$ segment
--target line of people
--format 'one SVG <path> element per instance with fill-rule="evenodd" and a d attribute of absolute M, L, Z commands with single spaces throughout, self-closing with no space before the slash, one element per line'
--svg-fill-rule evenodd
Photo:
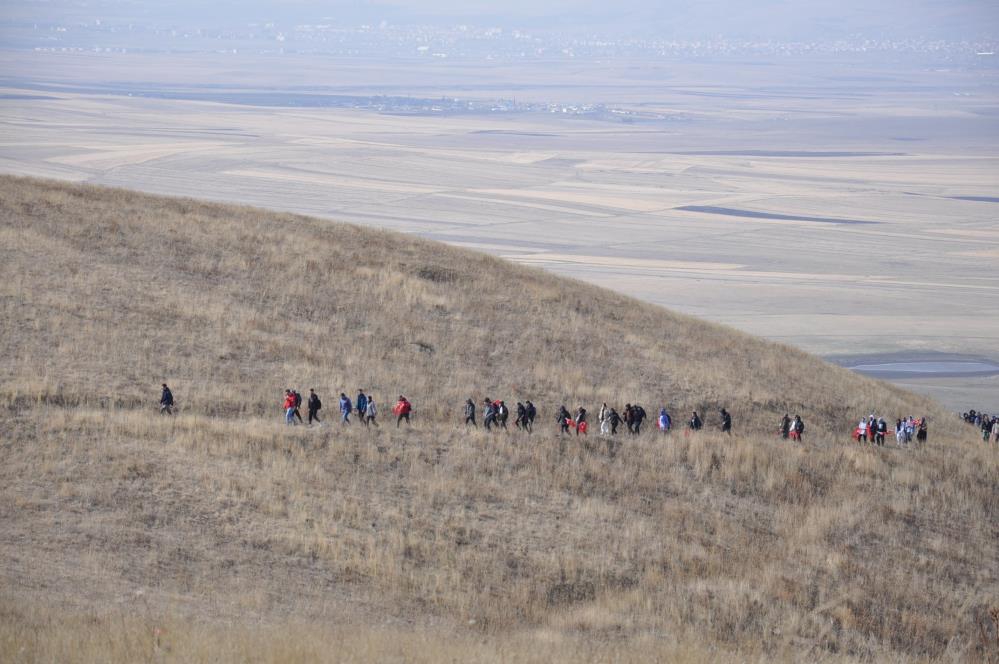
<path fill-rule="evenodd" d="M 482 401 L 482 408 L 483 426 L 487 431 L 496 428 L 506 429 L 510 411 L 503 400 L 493 400 L 487 397 Z M 537 413 L 536 406 L 528 399 L 526 402 L 516 404 L 516 415 L 515 424 L 516 428 L 528 432 L 532 432 Z M 475 402 L 469 397 L 464 404 L 464 424 L 477 427 Z"/>
<path fill-rule="evenodd" d="M 637 404 L 626 404 L 622 413 L 603 403 L 598 414 L 599 434 L 616 436 L 621 424 L 625 424 L 628 434 L 638 435 L 647 416 L 645 409 Z M 359 389 L 355 402 L 342 391 L 339 398 L 340 423 L 351 425 L 351 414 L 356 413 L 360 422 L 368 427 L 377 425 L 378 410 L 374 397 Z M 871 413 L 866 419 L 860 419 L 851 436 L 859 442 L 883 445 L 890 428 L 884 418 Z M 905 446 L 913 441 L 925 443 L 928 436 L 928 419 L 909 417 L 897 418 L 894 429 L 897 446 Z M 581 405 L 573 414 L 562 404 L 554 418 L 562 436 L 574 430 L 576 436 L 589 434 L 588 411 Z M 510 412 L 504 401 L 485 398 L 482 403 L 483 425 L 487 431 L 497 428 L 506 430 Z M 999 417 L 971 410 L 960 415 L 963 420 L 981 429 L 983 442 L 999 442 Z M 285 389 L 283 405 L 286 425 L 305 424 L 300 410 L 304 399 L 296 389 Z M 538 412 L 534 404 L 529 400 L 516 403 L 515 428 L 529 433 L 533 431 Z M 792 417 L 786 412 L 778 427 L 778 435 L 785 439 L 802 441 L 806 426 L 799 414 Z M 404 420 L 410 426 L 414 405 L 401 394 L 392 410 L 398 428 Z M 306 406 L 309 425 L 321 423 L 319 413 L 323 406 L 320 397 L 310 388 Z M 173 394 L 167 384 L 163 382 L 159 405 L 161 414 L 172 414 L 175 403 Z M 659 412 L 656 422 L 660 431 L 667 433 L 673 429 L 673 420 L 664 406 Z M 464 424 L 477 427 L 475 401 L 468 397 L 464 407 Z M 719 410 L 721 432 L 731 435 L 733 419 L 724 407 Z M 705 424 L 695 409 L 687 422 L 686 431 L 700 431 Z"/>
<path fill-rule="evenodd" d="M 625 404 L 622 415 L 615 408 L 603 403 L 598 413 L 599 431 L 602 435 L 616 435 L 621 424 L 625 425 L 628 433 L 632 435 L 640 434 L 642 425 L 648 416 L 644 408 L 637 404 Z M 558 409 L 555 420 L 561 434 L 565 435 L 572 431 L 577 435 L 587 435 L 589 430 L 588 413 L 585 407 L 579 406 L 573 415 L 563 403 Z M 494 400 L 487 397 L 482 402 L 483 427 L 488 431 L 497 428 L 506 430 L 510 411 L 503 400 Z M 537 416 L 537 407 L 530 401 L 516 403 L 515 428 L 531 433 Z M 470 397 L 465 401 L 463 413 L 465 426 L 477 427 L 475 400 Z M 665 407 L 660 409 L 657 423 L 660 431 L 668 433 L 672 428 L 672 420 Z M 732 417 L 723 407 L 720 411 L 722 432 L 731 435 Z M 694 411 L 687 425 L 688 430 L 695 431 L 703 429 L 703 422 L 698 412 Z"/>
<path fill-rule="evenodd" d="M 783 439 L 788 439 L 800 442 L 803 438 L 805 431 L 805 424 L 801 417 L 796 414 L 793 419 L 786 412 L 779 424 L 778 433 Z"/>
<path fill-rule="evenodd" d="M 977 412 L 973 409 L 968 412 L 961 415 L 962 419 L 967 423 L 980 429 L 983 442 L 987 443 L 991 440 L 999 444 L 999 415 L 993 415 L 991 416 L 987 413 Z"/>
<path fill-rule="evenodd" d="M 338 404 L 341 424 L 351 425 L 350 415 L 356 412 L 360 422 L 367 427 L 377 426 L 378 407 L 373 396 L 365 394 L 363 390 L 359 390 L 355 403 L 346 394 L 341 391 Z M 285 413 L 285 421 L 287 425 L 304 424 L 300 411 L 303 400 L 301 394 L 296 390 L 290 388 L 285 390 L 283 405 Z M 397 419 L 397 428 L 404 420 L 409 426 L 413 409 L 412 403 L 401 394 L 392 410 Z M 320 423 L 319 411 L 323 408 L 322 401 L 313 388 L 310 393 L 307 405 L 309 425 Z"/>
<path fill-rule="evenodd" d="M 921 443 L 926 441 L 928 436 L 928 419 L 924 417 L 918 419 L 910 416 L 903 418 L 897 418 L 894 430 L 896 445 L 900 447 L 908 445 L 914 440 Z M 866 419 L 861 419 L 853 432 L 852 436 L 856 441 L 883 446 L 890 427 L 884 418 L 871 413 Z"/>

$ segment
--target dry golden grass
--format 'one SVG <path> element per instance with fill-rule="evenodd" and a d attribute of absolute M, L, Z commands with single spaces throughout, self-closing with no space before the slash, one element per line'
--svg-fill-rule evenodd
<path fill-rule="evenodd" d="M 457 249 L 301 217 L 9 177 L 0 181 L 0 345 L 0 468 L 0 659 L 7 661 L 358 661 L 744 661 L 822 659 L 979 661 L 999 654 L 989 609 L 999 607 L 999 463 L 933 403 L 788 349 L 595 289 Z M 739 437 L 646 434 L 626 439 L 612 455 L 601 438 L 559 440 L 551 420 L 554 406 L 583 404 L 595 411 L 601 400 L 707 411 L 711 427 L 717 404 L 733 412 Z M 413 398 L 419 416 L 412 430 L 284 427 L 278 406 L 286 386 L 317 387 L 334 421 L 335 393 L 364 386 L 386 403 L 401 391 Z M 915 451 L 858 447 L 846 435 L 854 418 L 873 410 L 931 416 L 931 444 Z M 464 397 L 532 398 L 542 410 L 535 436 L 467 432 L 457 425 Z M 800 412 L 810 426 L 807 443 L 793 446 L 768 435 L 785 409 Z M 182 411 L 172 418 L 155 415 L 159 384 L 173 386 Z"/>

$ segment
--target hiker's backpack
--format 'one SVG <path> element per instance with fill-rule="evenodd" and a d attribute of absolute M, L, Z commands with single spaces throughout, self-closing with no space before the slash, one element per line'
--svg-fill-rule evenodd
<path fill-rule="evenodd" d="M 318 396 L 317 396 L 315 400 L 315 408 L 317 411 L 322 409 L 322 403 Z"/>

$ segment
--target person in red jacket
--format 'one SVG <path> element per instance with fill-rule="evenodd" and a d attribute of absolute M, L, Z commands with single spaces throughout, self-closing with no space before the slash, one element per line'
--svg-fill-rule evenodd
<path fill-rule="evenodd" d="M 283 405 L 286 416 L 286 424 L 291 425 L 295 424 L 294 419 L 296 407 L 296 398 L 293 392 L 289 388 L 285 393 L 285 397 Z"/>
<path fill-rule="evenodd" d="M 397 429 L 404 418 L 408 425 L 411 424 L 410 417 L 412 410 L 412 404 L 402 395 L 400 395 L 398 400 L 393 409 L 393 413 L 397 416 Z"/>

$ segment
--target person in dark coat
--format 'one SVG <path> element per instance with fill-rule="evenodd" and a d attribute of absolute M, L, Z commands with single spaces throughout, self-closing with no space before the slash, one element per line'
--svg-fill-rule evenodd
<path fill-rule="evenodd" d="M 487 431 L 491 430 L 492 426 L 496 424 L 497 412 L 497 408 L 493 401 L 486 397 L 483 402 L 483 415 L 484 427 Z"/>
<path fill-rule="evenodd" d="M 692 411 L 692 415 L 688 423 L 688 428 L 693 431 L 697 431 L 701 429 L 703 425 L 701 418 L 696 411 Z"/>
<path fill-rule="evenodd" d="M 472 399 L 468 398 L 465 403 L 464 412 L 465 419 L 464 422 L 466 426 L 470 423 L 477 428 L 477 424 L 475 418 L 475 406 Z"/>
<path fill-rule="evenodd" d="M 731 416 L 724 407 L 720 411 L 721 419 L 722 417 L 721 431 L 731 436 L 731 426 L 732 428 Z"/>
<path fill-rule="evenodd" d="M 496 406 L 496 420 L 503 429 L 507 429 L 507 424 L 509 411 L 503 400 L 499 400 Z"/>
<path fill-rule="evenodd" d="M 516 407 L 516 414 L 515 425 L 517 429 L 522 429 L 526 430 L 527 426 L 526 417 L 526 408 L 522 402 L 517 402 Z"/>
<path fill-rule="evenodd" d="M 172 410 L 174 403 L 172 392 L 165 382 L 162 386 L 161 398 L 159 403 L 160 407 L 160 414 L 172 414 Z"/>
<path fill-rule="evenodd" d="M 568 433 L 569 427 L 569 423 L 572 419 L 570 413 L 563 404 L 559 409 L 557 417 L 557 421 L 560 427 L 560 433 L 564 435 L 564 434 Z"/>
<path fill-rule="evenodd" d="M 588 428 L 587 415 L 586 409 L 580 406 L 577 411 L 574 419 L 576 426 L 575 425 L 576 436 L 580 435 L 582 429 L 583 435 L 587 435 Z"/>
<path fill-rule="evenodd" d="M 308 421 L 311 426 L 314 419 L 316 423 L 320 423 L 320 419 L 317 412 L 323 407 L 319 396 L 315 393 L 314 389 L 310 389 L 310 395 L 307 403 L 308 417 Z"/>
<path fill-rule="evenodd" d="M 533 430 L 533 424 L 537 415 L 537 410 L 534 404 L 529 400 L 525 402 L 526 418 L 526 429 L 530 434 Z"/>
<path fill-rule="evenodd" d="M 639 435 L 642 424 L 647 415 L 643 407 L 637 404 L 632 405 L 632 426 L 633 434 Z"/>

